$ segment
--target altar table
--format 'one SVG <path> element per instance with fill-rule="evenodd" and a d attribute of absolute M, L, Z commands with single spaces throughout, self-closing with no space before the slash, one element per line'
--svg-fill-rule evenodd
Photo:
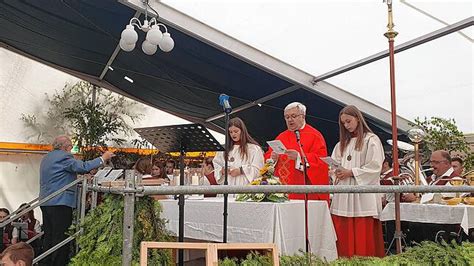
<path fill-rule="evenodd" d="M 293 200 L 283 203 L 261 202 L 238 202 L 229 198 L 228 209 L 227 243 L 249 243 L 253 242 L 260 243 L 275 243 L 278 247 L 281 254 L 292 255 L 305 250 L 304 209 L 304 200 Z M 203 200 L 193 200 L 187 199 L 185 203 L 185 214 L 184 237 L 206 241 L 221 242 L 223 233 L 223 198 L 207 198 Z M 329 261 L 337 259 L 336 236 L 327 202 L 323 201 L 308 201 L 309 213 L 309 231 L 310 249 L 316 255 Z M 179 223 L 178 216 L 178 200 L 160 200 L 163 208 L 162 218 L 167 219 L 167 229 L 177 235 Z"/>
<path fill-rule="evenodd" d="M 465 233 L 468 234 L 468 230 L 474 228 L 474 206 L 461 204 L 456 205 L 430 204 L 408 203 L 400 203 L 400 221 L 406 221 L 424 223 L 447 224 L 460 224 Z M 382 212 L 380 221 L 395 220 L 394 202 L 387 204 L 387 205 Z"/>

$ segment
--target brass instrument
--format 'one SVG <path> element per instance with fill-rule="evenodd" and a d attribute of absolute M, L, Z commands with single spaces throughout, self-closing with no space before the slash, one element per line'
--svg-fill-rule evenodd
<path fill-rule="evenodd" d="M 474 170 L 473 170 L 466 172 L 462 177 L 464 178 L 466 183 L 471 186 L 474 186 Z M 474 194 L 470 193 L 472 194 L 468 194 L 467 196 L 463 198 L 463 202 L 466 204 L 470 205 L 474 205 Z"/>
<path fill-rule="evenodd" d="M 398 148 L 403 151 L 407 154 L 401 159 L 399 159 L 400 171 L 399 176 L 404 178 L 399 181 L 399 185 L 415 185 L 416 175 L 416 168 L 417 170 L 415 156 L 414 150 L 415 152 L 415 147 L 408 143 L 401 141 L 397 141 Z M 433 169 L 422 170 L 418 166 L 418 172 L 420 184 L 427 185 L 425 172 Z M 392 140 L 387 140 L 388 145 L 392 145 L 393 144 Z"/>
<path fill-rule="evenodd" d="M 473 186 L 474 186 L 474 170 L 471 170 L 469 171 L 463 175 L 462 176 L 466 181 L 468 185 Z"/>

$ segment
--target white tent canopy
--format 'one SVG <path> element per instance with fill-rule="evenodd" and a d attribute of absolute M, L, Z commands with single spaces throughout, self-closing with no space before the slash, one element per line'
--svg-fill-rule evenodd
<path fill-rule="evenodd" d="M 387 16 L 387 6 L 380 1 L 264 1 L 196 1 L 164 0 L 163 2 L 235 38 L 317 77 L 335 69 L 388 49 L 387 39 L 382 34 L 386 32 Z M 455 119 L 460 129 L 466 132 L 474 132 L 473 81 L 473 28 L 469 27 L 460 32 L 451 34 L 397 54 L 395 58 L 398 114 L 408 119 L 436 116 Z M 395 39 L 395 45 L 409 41 L 467 18 L 473 19 L 473 1 L 393 1 L 395 29 L 399 34 Z M 390 99 L 388 57 L 365 66 L 328 79 L 327 81 L 351 93 L 361 97 L 390 111 Z"/>

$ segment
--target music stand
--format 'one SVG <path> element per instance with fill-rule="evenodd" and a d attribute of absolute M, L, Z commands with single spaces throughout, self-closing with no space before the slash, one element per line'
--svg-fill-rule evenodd
<path fill-rule="evenodd" d="M 12 222 L 11 225 L 17 230 L 18 234 L 18 241 L 27 241 L 28 239 L 28 224 L 25 222 Z"/>
<path fill-rule="evenodd" d="M 140 136 L 162 152 L 180 152 L 180 185 L 184 186 L 184 156 L 186 152 L 224 151 L 224 149 L 206 128 L 200 124 L 184 124 L 182 125 L 178 125 L 142 128 L 134 129 Z M 184 242 L 184 208 L 185 200 L 184 195 L 179 195 L 179 219 L 178 242 Z M 178 255 L 179 265 L 184 265 L 184 254 L 182 249 L 179 249 Z"/>
<path fill-rule="evenodd" d="M 4 251 L 3 250 L 7 247 L 4 247 L 4 230 L 6 226 L 2 227 L 0 227 L 0 253 Z"/>

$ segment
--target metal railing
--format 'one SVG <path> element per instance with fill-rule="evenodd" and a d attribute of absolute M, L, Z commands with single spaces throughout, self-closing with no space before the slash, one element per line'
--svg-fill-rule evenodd
<path fill-rule="evenodd" d="M 87 179 L 79 176 L 76 180 L 66 185 L 60 189 L 49 195 L 41 199 L 39 197 L 34 199 L 28 203 L 29 207 L 17 210 L 8 215 L 5 220 L 0 223 L 0 228 L 4 227 L 11 223 L 30 211 L 38 207 L 42 204 L 63 193 L 70 188 L 82 183 L 81 190 L 79 194 L 81 197 L 79 202 L 78 200 L 80 211 L 78 221 L 78 225 L 82 222 L 85 216 L 85 205 L 87 189 Z M 67 244 L 73 240 L 82 232 L 82 228 L 76 232 L 72 235 L 62 241 L 49 249 L 38 256 L 33 260 L 33 264 L 37 263 L 44 258 L 63 246 Z M 30 243 L 44 235 L 44 232 L 42 232 L 25 242 Z"/>
<path fill-rule="evenodd" d="M 363 185 L 354 186 L 340 185 L 336 186 L 326 185 L 312 185 L 308 186 L 298 185 L 277 185 L 255 186 L 145 186 L 141 186 L 135 182 L 135 174 L 132 169 L 125 171 L 125 187 L 120 187 L 100 186 L 95 182 L 87 187 L 90 191 L 124 195 L 124 213 L 122 265 L 131 265 L 132 259 L 132 250 L 134 211 L 134 198 L 147 195 L 172 195 L 195 194 L 238 194 L 249 193 L 253 194 L 258 193 L 293 193 L 297 194 L 316 193 L 424 193 L 433 192 L 438 193 L 451 192 L 474 193 L 474 186 L 383 186 L 375 185 L 371 186 Z"/>
<path fill-rule="evenodd" d="M 308 186 L 300 185 L 235 186 L 142 186 L 136 183 L 136 176 L 134 170 L 127 170 L 125 173 L 125 187 L 108 187 L 98 185 L 96 180 L 93 180 L 92 185 L 88 185 L 85 179 L 80 178 L 69 184 L 57 191 L 33 204 L 29 207 L 16 212 L 0 224 L 0 228 L 8 224 L 34 208 L 62 193 L 66 190 L 82 182 L 81 191 L 79 219 L 79 223 L 85 218 L 85 204 L 87 191 L 108 193 L 124 195 L 123 240 L 122 265 L 131 265 L 132 259 L 133 228 L 135 201 L 135 197 L 139 197 L 149 195 L 176 195 L 199 194 L 239 194 L 248 193 L 252 194 L 261 193 L 292 193 L 296 194 L 317 193 L 425 193 L 429 192 L 440 193 L 451 192 L 474 193 L 474 186 L 381 186 L 377 185 L 369 186 L 365 185 L 355 186 L 350 186 L 312 185 Z M 81 227 L 77 232 L 43 253 L 34 259 L 35 264 L 47 256 L 76 238 L 83 230 Z M 93 197 L 92 200 L 91 208 L 95 208 L 96 204 L 95 199 L 98 197 Z M 38 200 L 34 199 L 30 204 Z"/>
<path fill-rule="evenodd" d="M 9 224 L 15 220 L 44 203 L 57 196 L 65 191 L 81 182 L 82 182 L 83 178 L 79 178 L 74 181 L 63 187 L 57 191 L 40 200 L 37 198 L 31 201 L 30 201 L 31 206 L 20 210 L 18 210 L 7 216 L 6 218 L 7 219 L 2 222 L 0 222 L 0 228 L 1 228 Z M 31 203 L 36 202 L 37 200 L 37 203 L 31 204 Z"/>
<path fill-rule="evenodd" d="M 49 255 L 63 246 L 67 244 L 76 238 L 81 232 L 79 231 L 75 233 L 62 241 L 49 249 L 38 256 L 33 260 L 33 264 L 35 264 L 37 263 Z"/>
<path fill-rule="evenodd" d="M 37 234 L 31 238 L 26 241 L 26 243 L 30 244 L 31 243 L 37 239 L 43 236 L 44 234 L 44 232 L 41 232 Z"/>

